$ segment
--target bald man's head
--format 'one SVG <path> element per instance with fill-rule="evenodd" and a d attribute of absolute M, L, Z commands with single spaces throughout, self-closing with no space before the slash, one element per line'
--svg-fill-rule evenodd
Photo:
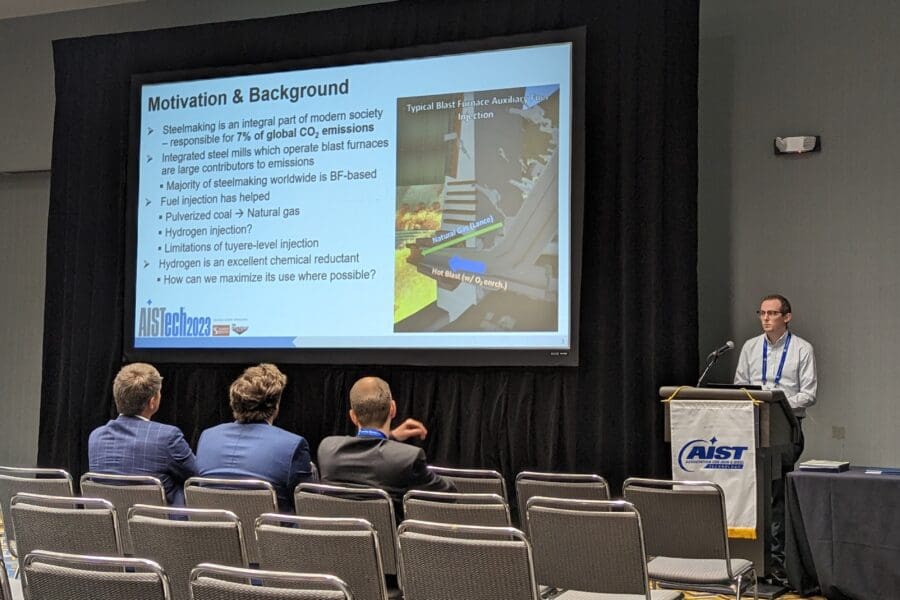
<path fill-rule="evenodd" d="M 355 417 L 354 422 L 360 427 L 368 427 L 379 428 L 386 424 L 393 416 L 393 400 L 389 385 L 382 379 L 375 377 L 364 377 L 357 381 L 350 390 L 351 417 Z"/>

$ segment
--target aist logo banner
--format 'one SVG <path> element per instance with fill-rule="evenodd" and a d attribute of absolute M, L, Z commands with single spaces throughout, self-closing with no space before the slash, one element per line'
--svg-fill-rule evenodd
<path fill-rule="evenodd" d="M 752 402 L 701 400 L 671 400 L 670 405 L 670 417 L 673 479 L 677 481 L 712 481 L 722 487 L 724 492 L 730 537 L 752 539 L 757 538 L 756 505 L 756 459 L 754 419 L 754 406 Z"/>

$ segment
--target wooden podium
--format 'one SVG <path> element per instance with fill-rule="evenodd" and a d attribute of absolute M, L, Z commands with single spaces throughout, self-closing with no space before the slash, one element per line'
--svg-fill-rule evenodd
<path fill-rule="evenodd" d="M 744 558 L 753 562 L 759 575 L 769 575 L 770 569 L 772 481 L 783 478 L 782 467 L 782 455 L 792 456 L 794 443 L 800 436 L 799 424 L 782 391 L 749 390 L 752 397 L 761 403 L 754 408 L 754 428 L 756 444 L 757 539 L 730 539 L 729 544 L 732 557 Z M 665 386 L 658 391 L 661 399 L 669 398 L 678 390 L 674 398 L 681 401 L 702 400 L 733 401 L 745 401 L 749 399 L 746 391 L 739 389 L 704 388 Z M 669 404 L 665 403 L 665 441 L 671 443 Z"/>

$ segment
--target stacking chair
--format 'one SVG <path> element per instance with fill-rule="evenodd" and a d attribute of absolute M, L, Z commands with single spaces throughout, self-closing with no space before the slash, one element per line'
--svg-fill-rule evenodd
<path fill-rule="evenodd" d="M 404 600 L 493 600 L 497 599 L 538 600 L 538 591 L 535 579 L 530 545 L 522 532 L 511 527 L 490 527 L 455 525 L 406 520 L 399 527 L 400 578 L 404 593 Z"/>
<path fill-rule="evenodd" d="M 537 496 L 591 500 L 610 500 L 609 487 L 604 477 L 594 474 L 578 474 L 523 471 L 516 476 L 516 491 L 518 500 L 519 520 L 523 530 L 528 533 L 526 514 L 527 501 L 533 496 Z"/>
<path fill-rule="evenodd" d="M 192 570 L 190 583 L 192 600 L 355 600 L 346 583 L 334 575 L 252 570 L 205 563 Z M 264 582 L 264 586 L 248 584 L 248 579 L 260 580 Z"/>
<path fill-rule="evenodd" d="M 363 519 L 303 517 L 269 514 L 258 517 L 256 524 L 256 534 L 260 549 L 260 568 L 267 570 L 313 573 L 330 573 L 346 581 L 356 600 L 387 600 L 388 594 L 385 583 L 377 533 L 371 524 Z"/>
<path fill-rule="evenodd" d="M 5 563 L 4 563 L 2 555 L 0 555 L 0 600 L 12 600 L 12 593 L 10 588 L 8 576 Z"/>
<path fill-rule="evenodd" d="M 107 499 L 115 507 L 118 520 L 118 526 L 121 537 L 125 555 L 133 555 L 133 549 L 127 523 L 128 510 L 134 505 L 139 504 L 163 506 L 167 504 L 165 490 L 160 480 L 155 477 L 142 475 L 130 476 L 104 474 L 89 472 L 82 476 L 80 482 L 81 493 L 85 496 Z"/>
<path fill-rule="evenodd" d="M 405 518 L 414 520 L 445 523 L 501 527 L 511 527 L 509 510 L 508 506 L 501 496 L 491 493 L 459 493 L 435 492 L 420 490 L 411 490 L 405 494 L 403 502 Z"/>
<path fill-rule="evenodd" d="M 222 510 L 198 509 L 136 505 L 129 510 L 128 521 L 133 543 L 135 554 L 158 562 L 169 576 L 173 600 L 185 600 L 189 598 L 189 581 L 191 570 L 200 563 L 209 561 L 237 567 L 248 567 L 240 520 L 233 512 Z"/>
<path fill-rule="evenodd" d="M 714 483 L 697 481 L 679 482 L 664 480 L 628 478 L 623 485 L 623 497 L 635 506 L 641 515 L 644 526 L 647 553 L 651 559 L 648 565 L 649 578 L 666 587 L 677 587 L 681 589 L 706 589 L 710 586 L 723 586 L 731 589 L 738 600 L 752 581 L 754 598 L 758 597 L 757 578 L 753 563 L 744 559 L 730 557 L 723 489 Z"/>
<path fill-rule="evenodd" d="M 428 466 L 429 470 L 454 483 L 458 493 L 480 493 L 497 494 L 507 503 L 508 497 L 505 480 L 497 470 L 477 469 L 464 469 L 433 466 Z"/>
<path fill-rule="evenodd" d="M 25 596 L 30 600 L 57 600 L 65 598 L 100 600 L 171 600 L 168 578 L 158 564 L 146 559 L 115 557 L 102 557 L 59 553 L 36 550 L 25 556 L 23 567 Z"/>
<path fill-rule="evenodd" d="M 396 523 L 392 500 L 385 491 L 377 488 L 353 487 L 314 483 L 300 483 L 295 490 L 295 510 L 299 516 L 361 518 L 372 524 L 378 534 L 379 544 L 384 572 L 389 575 L 397 575 L 396 542 Z"/>
<path fill-rule="evenodd" d="M 20 492 L 59 496 L 74 496 L 72 479 L 69 473 L 61 469 L 31 468 L 0 467 L 0 515 L 5 525 L 5 533 L 10 551 L 13 558 L 18 556 L 12 519 L 9 512 L 10 501 L 13 496 Z"/>
<path fill-rule="evenodd" d="M 259 553 L 254 532 L 254 523 L 259 516 L 266 513 L 278 512 L 277 494 L 271 482 L 255 479 L 233 479 L 194 477 L 187 480 L 184 485 L 186 505 L 192 508 L 225 509 L 235 513 L 241 521 L 249 564 L 259 564 Z"/>
<path fill-rule="evenodd" d="M 553 597 L 562 600 L 572 600 L 600 593 L 605 600 L 679 600 L 684 596 L 678 591 L 650 590 L 640 517 L 631 504 L 621 501 L 564 499 L 535 496 L 528 500 L 526 511 L 533 551 L 536 580 L 542 586 L 568 591 Z"/>
<path fill-rule="evenodd" d="M 122 548 L 115 508 L 109 501 L 97 498 L 67 497 L 20 493 L 12 497 L 10 510 L 17 535 L 17 544 L 21 558 L 35 550 L 106 556 L 122 556 Z"/>

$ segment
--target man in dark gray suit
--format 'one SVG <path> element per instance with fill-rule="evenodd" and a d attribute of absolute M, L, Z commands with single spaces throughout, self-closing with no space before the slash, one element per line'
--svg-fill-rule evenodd
<path fill-rule="evenodd" d="M 169 504 L 184 504 L 182 487 L 185 480 L 198 474 L 196 460 L 181 431 L 176 427 L 150 421 L 160 407 L 162 378 L 154 366 L 143 363 L 134 363 L 124 366 L 118 373 L 113 384 L 113 395 L 119 416 L 94 430 L 89 436 L 89 469 L 94 472 L 121 475 L 149 475 L 159 478 L 165 489 Z"/>
<path fill-rule="evenodd" d="M 350 392 L 350 419 L 358 428 L 357 436 L 334 436 L 323 439 L 318 448 L 318 464 L 322 479 L 328 482 L 360 485 L 381 488 L 393 498 L 398 518 L 402 517 L 402 497 L 408 490 L 455 491 L 453 484 L 428 470 L 426 457 L 423 449 L 401 442 L 411 439 L 425 439 L 427 430 L 422 423 L 409 418 L 391 431 L 391 422 L 396 415 L 396 406 L 387 382 L 375 377 L 364 377 L 355 383 Z"/>

